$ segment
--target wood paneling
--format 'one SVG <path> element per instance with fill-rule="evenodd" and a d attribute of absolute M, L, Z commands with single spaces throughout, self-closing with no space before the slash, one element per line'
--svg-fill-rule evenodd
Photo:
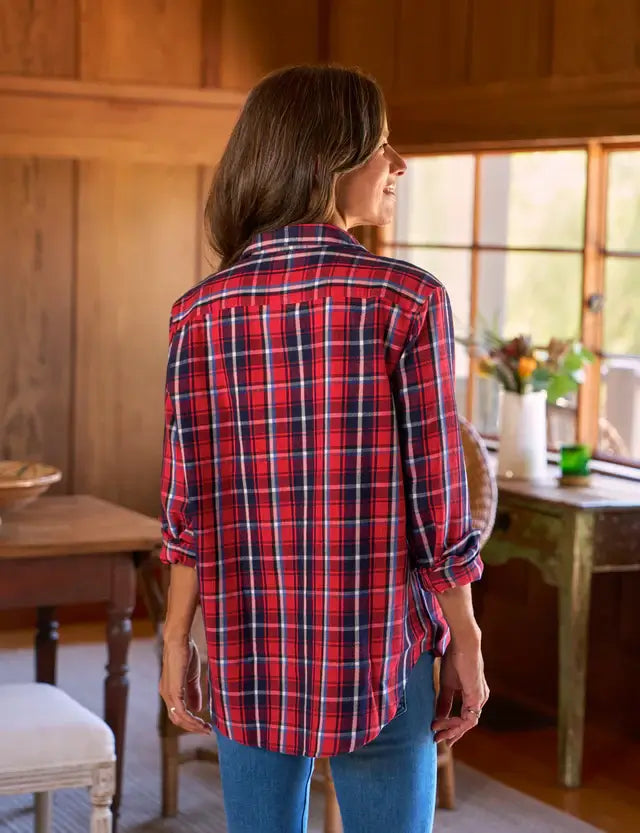
<path fill-rule="evenodd" d="M 282 66 L 301 63 L 312 63 L 317 60 L 318 40 L 318 8 L 316 2 L 300 2 L 296 0 L 273 0 L 258 3 L 253 0 L 224 0 L 221 23 L 222 41 L 220 85 L 228 89 L 248 90 L 264 75 Z"/>
<path fill-rule="evenodd" d="M 214 272 L 218 268 L 219 259 L 209 246 L 204 223 L 204 211 L 214 169 L 212 168 L 201 167 L 199 170 L 199 202 L 196 220 L 197 229 L 199 237 L 198 246 L 199 256 L 197 260 L 197 273 L 196 280 L 197 282 Z"/>
<path fill-rule="evenodd" d="M 206 87 L 219 87 L 221 83 L 222 39 L 222 14 L 225 0 L 204 0 L 202 12 L 202 33 L 201 37 L 202 47 L 202 85 Z"/>
<path fill-rule="evenodd" d="M 506 3 L 502 0 L 472 0 L 471 37 L 469 47 L 469 80 L 473 85 L 492 81 L 542 77 L 550 74 L 553 15 L 553 0 L 533 0 Z"/>
<path fill-rule="evenodd" d="M 470 33 L 470 12 L 471 0 L 458 0 L 454 4 L 448 0 L 433 0 L 429 4 L 418 0 L 402 0 L 398 22 L 397 45 L 395 58 L 396 78 L 394 93 L 403 94 L 410 90 L 418 92 L 430 88 L 463 83 L 467 80 L 468 48 Z"/>
<path fill-rule="evenodd" d="M 0 0 L 0 73 L 10 73 L 34 76 L 74 77 L 76 73 L 77 50 L 76 45 L 76 0 Z"/>
<path fill-rule="evenodd" d="M 173 301 L 194 283 L 196 258 L 195 208 L 198 199 L 197 168 L 118 164 L 103 162 L 80 162 L 78 276 L 78 346 L 76 375 L 75 468 L 76 491 L 90 493 L 154 515 L 158 511 L 164 393 L 170 307 Z"/>
<path fill-rule="evenodd" d="M 329 4 L 329 56 L 331 61 L 346 66 L 357 66 L 366 72 L 371 73 L 388 93 L 394 85 L 394 65 L 396 58 L 396 40 L 400 27 L 397 0 L 335 0 Z"/>
<path fill-rule="evenodd" d="M 0 75 L 0 107 L 3 111 L 0 126 L 0 155 L 33 155 L 69 158 L 93 158 L 192 165 L 213 163 L 220 158 L 244 97 L 238 93 L 220 90 L 183 90 L 179 88 L 139 87 L 67 81 L 31 80 Z"/>
<path fill-rule="evenodd" d="M 0 304 L 0 458 L 40 460 L 58 466 L 63 472 L 63 480 L 55 491 L 69 491 L 71 487 L 69 430 L 70 426 L 71 377 L 74 209 L 74 174 L 72 162 L 29 159 L 0 159 L 0 275 L 2 300 Z"/>
<path fill-rule="evenodd" d="M 633 71 L 640 68 L 640 3 L 636 0 L 555 0 L 553 54 L 552 67 L 554 75 L 594 75 L 628 70 Z"/>
<path fill-rule="evenodd" d="M 396 144 L 403 150 L 419 150 L 434 144 L 466 145 L 480 143 L 495 147 L 496 142 L 637 134 L 640 128 L 640 74 L 623 73 L 618 75 L 574 78 L 552 78 L 508 83 L 498 82 L 476 86 L 468 85 L 433 90 L 419 95 L 409 93 L 394 97 L 390 109 L 390 119 Z"/>
<path fill-rule="evenodd" d="M 201 30 L 202 0 L 117 0 L 81 0 L 79 77 L 90 80 L 199 86 L 201 78 Z"/>

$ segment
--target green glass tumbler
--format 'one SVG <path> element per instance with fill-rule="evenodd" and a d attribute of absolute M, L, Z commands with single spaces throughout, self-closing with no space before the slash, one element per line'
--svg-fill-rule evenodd
<path fill-rule="evenodd" d="M 562 477 L 585 477 L 589 475 L 590 470 L 591 450 L 589 446 L 582 444 L 576 444 L 572 445 L 562 445 L 560 451 L 560 466 Z"/>

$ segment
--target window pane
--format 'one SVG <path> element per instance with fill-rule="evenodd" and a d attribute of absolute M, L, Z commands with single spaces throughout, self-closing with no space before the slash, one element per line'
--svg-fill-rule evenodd
<path fill-rule="evenodd" d="M 533 247 L 583 248 L 586 183 L 586 153 L 580 150 L 515 153 L 483 156 L 480 161 L 480 242 L 489 245 Z"/>
<path fill-rule="evenodd" d="M 603 342 L 604 352 L 609 354 L 602 364 L 602 379 L 600 395 L 599 450 L 603 454 L 640 460 L 640 259 L 610 257 L 606 259 L 605 276 L 604 338 Z"/>
<path fill-rule="evenodd" d="M 563 254 L 509 252 L 500 253 L 489 252 L 480 254 L 478 297 L 478 328 L 488 327 L 507 337 L 530 333 L 537 344 L 547 343 L 551 337 L 567 338 L 578 337 L 580 329 L 582 255 Z"/>
<path fill-rule="evenodd" d="M 640 259 L 608 257 L 605 264 L 605 280 L 604 337 L 603 346 L 605 352 L 620 354 L 640 354 Z"/>
<path fill-rule="evenodd" d="M 640 462 L 640 356 L 607 358 L 602 364 L 602 375 L 600 393 L 600 412 L 598 449 L 600 453 L 609 456 L 627 458 Z"/>
<path fill-rule="evenodd" d="M 402 242 L 418 243 L 471 245 L 472 239 L 474 175 L 474 155 L 448 155 L 439 156 L 415 157 L 407 159 L 408 170 L 398 181 L 395 225 L 392 239 Z"/>
<path fill-rule="evenodd" d="M 382 252 L 383 254 L 407 261 L 433 274 L 446 288 L 451 301 L 455 335 L 467 335 L 469 331 L 470 309 L 470 286 L 471 256 L 469 251 L 459 250 L 420 249 L 400 247 L 398 248 L 390 247 Z M 456 343 L 456 396 L 458 407 L 461 413 L 466 413 L 466 393 L 469 370 L 469 361 L 466 349 Z"/>
<path fill-rule="evenodd" d="M 640 251 L 640 151 L 618 151 L 609 153 L 606 246 L 608 250 L 625 251 Z"/>
<path fill-rule="evenodd" d="M 578 336 L 580 323 L 582 255 L 573 254 L 558 254 L 513 252 L 497 253 L 480 253 L 479 266 L 477 333 L 488 328 L 506 337 L 514 337 L 520 334 L 531 334 L 535 344 L 546 345 L 551 337 L 566 338 Z M 474 421 L 483 433 L 496 434 L 498 414 L 498 385 L 494 379 L 478 378 L 474 393 Z M 566 402 L 568 411 L 555 414 L 549 441 L 553 445 L 561 441 L 570 441 L 575 434 L 575 411 L 570 410 L 573 403 Z"/>

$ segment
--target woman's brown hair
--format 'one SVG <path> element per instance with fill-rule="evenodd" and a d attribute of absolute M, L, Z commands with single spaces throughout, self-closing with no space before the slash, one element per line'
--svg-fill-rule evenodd
<path fill-rule="evenodd" d="M 376 150 L 384 129 L 385 105 L 383 94 L 376 81 L 358 70 L 332 66 L 293 66 L 273 72 L 257 84 L 249 94 L 213 178 L 205 209 L 205 226 L 210 245 L 220 258 L 219 270 L 234 264 L 254 234 L 294 223 L 326 222 L 333 214 L 335 182 L 338 175 L 362 165 Z"/>

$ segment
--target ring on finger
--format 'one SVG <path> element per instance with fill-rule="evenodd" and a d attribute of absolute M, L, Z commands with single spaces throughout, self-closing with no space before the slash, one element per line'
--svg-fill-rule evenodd
<path fill-rule="evenodd" d="M 469 712 L 473 714 L 479 719 L 481 715 L 482 711 L 482 709 L 477 709 L 477 710 L 467 706 L 465 706 L 465 709 Z"/>
<path fill-rule="evenodd" d="M 175 713 L 177 709 L 176 708 L 175 706 L 171 706 L 169 710 L 171 714 Z"/>

